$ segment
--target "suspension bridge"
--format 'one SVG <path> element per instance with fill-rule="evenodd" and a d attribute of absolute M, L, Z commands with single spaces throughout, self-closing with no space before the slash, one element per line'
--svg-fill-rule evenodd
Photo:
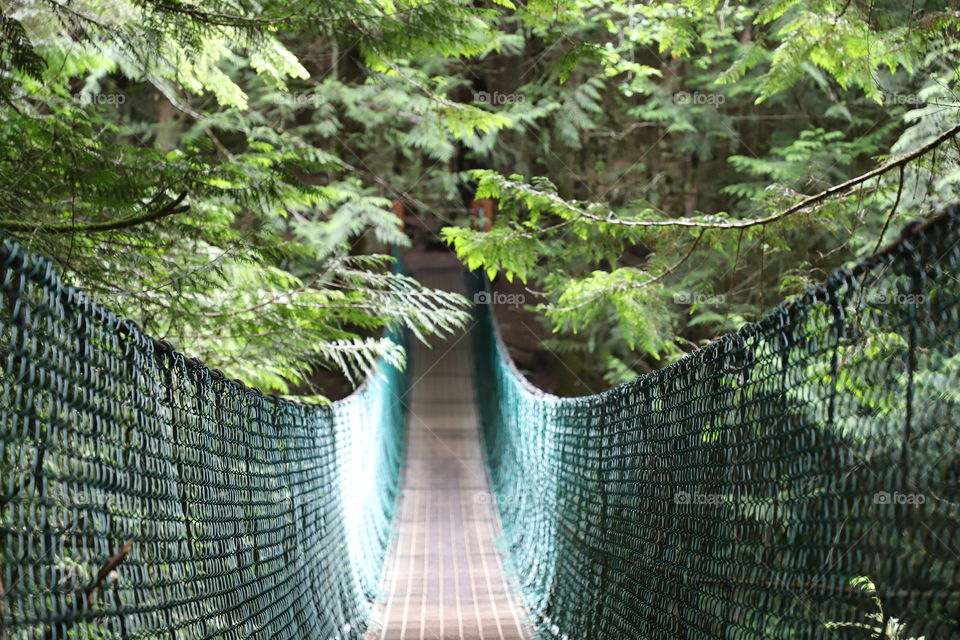
<path fill-rule="evenodd" d="M 530 385 L 511 362 L 488 305 L 478 305 L 472 326 L 431 349 L 410 344 L 411 364 L 402 371 L 384 364 L 354 395 L 327 406 L 306 406 L 263 395 L 172 349 L 62 282 L 51 263 L 8 238 L 0 247 L 0 638 L 530 639 L 667 639 L 872 638 L 930 640 L 960 637 L 960 388 L 958 384 L 960 305 L 960 212 L 951 210 L 906 229 L 898 242 L 781 305 L 763 320 L 719 339 L 660 370 L 596 396 L 559 399 Z M 447 266 L 413 271 L 426 284 L 472 295 L 487 286 L 483 279 Z"/>

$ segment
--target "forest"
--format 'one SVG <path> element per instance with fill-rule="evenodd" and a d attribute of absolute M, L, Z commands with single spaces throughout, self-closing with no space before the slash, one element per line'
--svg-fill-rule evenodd
<path fill-rule="evenodd" d="M 470 269 L 482 269 L 525 300 L 514 309 L 559 370 L 556 391 L 570 394 L 597 391 L 661 367 L 726 332 L 753 321 L 831 271 L 892 241 L 904 224 L 957 200 L 960 117 L 957 93 L 960 13 L 954 0 L 658 0 L 654 1 L 270 0 L 4 0 L 0 60 L 0 195 L 5 212 L 0 229 L 53 260 L 65 278 L 154 335 L 263 390 L 317 399 L 343 394 L 326 369 L 357 383 L 380 356 L 400 363 L 403 348 L 386 338 L 383 329 L 405 327 L 425 341 L 466 323 L 467 299 L 419 285 L 391 268 L 393 250 L 418 242 L 432 250 L 452 249 Z M 497 211 L 490 231 L 470 227 L 472 199 L 495 199 Z M 393 202 L 403 205 L 409 228 L 398 228 Z"/>

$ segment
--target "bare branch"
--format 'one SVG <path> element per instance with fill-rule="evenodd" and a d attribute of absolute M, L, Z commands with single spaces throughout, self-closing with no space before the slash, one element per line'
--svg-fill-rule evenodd
<path fill-rule="evenodd" d="M 69 233 L 89 233 L 110 231 L 128 228 L 156 221 L 166 217 L 185 212 L 190 209 L 189 205 L 178 206 L 186 197 L 188 192 L 182 192 L 178 197 L 160 209 L 143 214 L 118 220 L 87 223 L 83 224 L 65 223 L 36 223 L 19 220 L 0 220 L 0 228 L 7 231 L 25 233 L 42 232 L 54 234 Z M 158 195 L 152 202 L 157 201 Z"/>
<path fill-rule="evenodd" d="M 87 601 L 88 607 L 92 607 L 101 593 L 108 579 L 111 575 L 133 549 L 133 541 L 129 540 L 124 543 L 119 551 L 108 559 L 101 567 L 98 573 L 96 582 L 88 594 Z"/>
<path fill-rule="evenodd" d="M 882 245 L 883 238 L 896 211 L 900 201 L 904 182 L 904 167 L 902 164 L 900 167 L 898 187 L 895 199 L 890 211 L 886 218 L 873 251 L 875 255 Z"/>

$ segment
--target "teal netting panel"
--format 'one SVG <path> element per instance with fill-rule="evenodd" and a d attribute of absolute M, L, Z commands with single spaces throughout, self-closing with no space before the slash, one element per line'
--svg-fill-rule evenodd
<path fill-rule="evenodd" d="M 0 638 L 107 638 L 240 638 L 341 639 L 361 637 L 380 577 L 397 486 L 402 444 L 404 374 L 387 366 L 350 397 L 329 406 L 310 407 L 265 397 L 146 337 L 133 323 L 118 317 L 61 282 L 48 260 L 27 253 L 13 240 L 0 244 L 0 372 L 3 387 L 0 405 Z"/>
<path fill-rule="evenodd" d="M 960 333 L 960 216 L 955 211 L 906 232 L 898 246 L 852 268 L 842 270 L 761 321 L 727 335 L 670 366 L 597 396 L 558 398 L 532 388 L 513 367 L 484 306 L 475 335 L 478 389 L 488 461 L 517 581 L 544 637 L 567 640 L 826 639 L 960 639 Z"/>

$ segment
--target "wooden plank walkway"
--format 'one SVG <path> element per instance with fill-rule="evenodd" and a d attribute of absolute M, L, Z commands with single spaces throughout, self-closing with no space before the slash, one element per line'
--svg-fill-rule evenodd
<path fill-rule="evenodd" d="M 411 401 L 402 494 L 395 524 L 399 534 L 387 560 L 384 584 L 385 600 L 376 604 L 369 638 L 384 640 L 519 640 L 531 637 L 521 602 L 511 592 L 504 575 L 502 560 L 493 543 L 499 531 L 482 456 L 479 429 L 474 401 L 469 336 L 461 332 L 429 349 L 417 343 L 412 350 Z M 463 292 L 463 274 L 458 268 L 420 269 L 413 274 L 427 286 Z"/>

